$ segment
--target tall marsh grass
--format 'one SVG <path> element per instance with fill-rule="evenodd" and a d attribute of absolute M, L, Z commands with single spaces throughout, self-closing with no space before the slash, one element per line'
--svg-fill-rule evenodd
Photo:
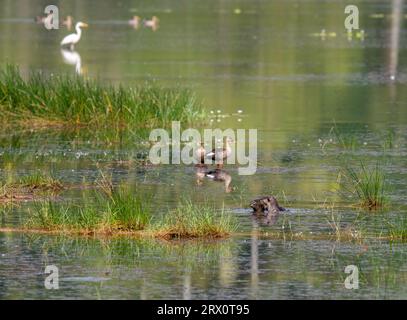
<path fill-rule="evenodd" d="M 6 66 L 0 73 L 0 109 L 4 120 L 29 121 L 32 126 L 36 122 L 53 125 L 58 124 L 65 125 L 92 126 L 97 129 L 108 128 L 148 128 L 171 125 L 171 121 L 180 121 L 184 123 L 189 123 L 203 119 L 204 113 L 202 106 L 190 90 L 179 88 L 165 88 L 149 84 L 133 87 L 105 85 L 97 81 L 85 80 L 80 77 L 56 76 L 46 76 L 38 72 L 30 74 L 26 80 L 22 77 L 18 68 L 14 66 Z"/>
<path fill-rule="evenodd" d="M 375 209 L 384 206 L 387 200 L 386 194 L 388 187 L 385 174 L 382 168 L 377 162 L 375 166 L 367 167 L 362 161 L 359 168 L 355 168 L 351 166 L 346 166 L 343 171 L 343 175 L 345 178 L 343 185 L 346 190 L 357 197 L 361 206 L 370 209 Z"/>

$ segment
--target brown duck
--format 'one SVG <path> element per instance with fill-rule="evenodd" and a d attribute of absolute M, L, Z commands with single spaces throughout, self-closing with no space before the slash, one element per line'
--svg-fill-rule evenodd
<path fill-rule="evenodd" d="M 277 214 L 282 211 L 283 211 L 287 210 L 284 208 L 279 206 L 277 201 L 274 196 L 265 196 L 253 200 L 250 204 L 250 206 L 254 211 L 254 213 L 259 214 L 261 213 L 266 214 Z"/>
<path fill-rule="evenodd" d="M 138 16 L 133 16 L 128 22 L 129 25 L 133 26 L 134 29 L 139 29 L 141 22 L 141 18 Z"/>
<path fill-rule="evenodd" d="M 207 153 L 205 157 L 214 161 L 218 161 L 221 162 L 217 164 L 217 168 L 222 168 L 224 160 L 226 160 L 232 154 L 232 150 L 231 145 L 234 141 L 231 137 L 227 137 L 226 139 L 226 143 L 224 147 L 225 148 L 216 148 L 211 151 L 212 152 Z"/>
<path fill-rule="evenodd" d="M 198 165 L 203 165 L 205 161 L 206 149 L 205 151 L 204 143 L 198 143 L 198 147 L 195 152 L 195 157 L 198 162 Z"/>
<path fill-rule="evenodd" d="M 144 20 L 143 22 L 144 26 L 150 28 L 154 31 L 156 31 L 159 27 L 159 19 L 155 16 L 153 16 L 151 20 Z"/>

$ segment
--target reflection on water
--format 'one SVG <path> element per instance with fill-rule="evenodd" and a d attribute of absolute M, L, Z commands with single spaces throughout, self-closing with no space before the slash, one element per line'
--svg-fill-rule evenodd
<path fill-rule="evenodd" d="M 262 240 L 254 233 L 250 240 L 238 239 L 215 242 L 182 242 L 172 243 L 126 239 L 107 240 L 87 239 L 76 239 L 36 236 L 0 235 L 0 298 L 5 299 L 28 298 L 75 298 L 163 299 L 209 299 L 213 298 L 236 299 L 261 299 L 326 298 L 400 298 L 407 282 L 406 253 L 402 246 L 371 243 L 367 250 L 356 244 L 337 244 L 323 241 L 291 242 Z M 353 263 L 359 266 L 361 274 L 360 290 L 346 290 L 343 284 L 346 275 L 343 271 L 346 265 Z M 45 267 L 48 263 L 58 265 L 60 275 L 59 290 L 48 290 L 44 289 Z M 394 258 L 388 259 L 389 253 Z M 24 290 L 20 289 L 24 282 Z"/>
<path fill-rule="evenodd" d="M 81 58 L 80 54 L 76 51 L 74 51 L 67 49 L 61 49 L 61 54 L 65 63 L 69 65 L 71 65 L 75 66 L 75 71 L 78 75 L 82 75 L 83 72 Z"/>
<path fill-rule="evenodd" d="M 228 193 L 232 192 L 233 189 L 231 185 L 232 179 L 231 175 L 225 170 L 217 168 L 218 169 L 212 170 L 208 170 L 205 175 L 205 176 L 214 181 L 224 183 L 225 192 Z"/>
<path fill-rule="evenodd" d="M 60 17 L 72 16 L 75 21 L 88 21 L 90 26 L 76 51 L 60 50 L 60 41 L 67 33 L 65 28 L 49 31 L 32 18 L 44 13 L 41 1 L 8 1 L 0 15 L 0 61 L 19 64 L 26 74 L 31 68 L 51 74 L 81 72 L 85 60 L 88 77 L 128 85 L 141 84 L 151 80 L 163 85 L 179 84 L 194 89 L 214 116 L 206 126 L 213 128 L 258 129 L 258 166 L 256 175 L 240 177 L 236 166 L 226 165 L 222 170 L 189 166 L 143 166 L 138 160 L 148 153 L 147 132 L 121 133 L 117 137 L 108 132 L 91 132 L 84 130 L 0 131 L 0 175 L 26 175 L 40 169 L 54 172 L 57 177 L 74 186 L 98 178 L 98 168 L 110 170 L 115 184 L 124 183 L 134 187 L 141 194 L 155 197 L 154 210 L 159 212 L 175 206 L 180 197 L 187 196 L 198 202 L 210 200 L 231 210 L 236 215 L 242 231 L 252 232 L 251 236 L 212 243 L 184 243 L 170 244 L 132 240 L 67 239 L 0 234 L 0 298 L 20 298 L 194 298 L 405 298 L 406 276 L 405 246 L 383 242 L 368 243 L 363 249 L 360 244 L 325 241 L 307 241 L 287 242 L 260 239 L 255 231 L 260 228 L 264 231 L 291 228 L 296 232 L 331 232 L 328 222 L 332 213 L 319 205 L 326 202 L 349 203 L 335 192 L 337 173 L 344 160 L 372 164 L 386 159 L 385 171 L 393 189 L 390 196 L 392 207 L 376 214 L 361 212 L 345 207 L 336 211 L 344 228 L 360 222 L 364 232 L 382 232 L 384 223 L 406 213 L 407 200 L 407 107 L 406 32 L 402 0 L 364 2 L 359 4 L 361 28 L 366 31 L 364 41 L 349 41 L 343 26 L 343 1 L 304 1 L 297 5 L 285 0 L 257 0 L 242 2 L 238 9 L 230 2 L 187 0 L 160 2 L 124 0 L 120 2 L 92 0 L 60 2 Z M 248 207 L 251 200 L 265 194 L 278 194 L 288 212 L 262 219 L 253 217 Z M 62 290 L 51 292 L 43 290 L 43 269 L 48 262 L 61 266 L 61 277 L 79 281 L 61 281 Z M 360 265 L 363 279 L 359 292 L 348 291 L 343 287 L 344 267 L 349 264 Z M 1 213 L 1 226 L 19 226 L 31 203 Z M 80 202 L 86 191 L 74 187 L 61 194 L 62 200 Z M 331 131 L 334 121 L 346 140 L 352 141 L 352 148 L 342 147 Z M 154 16 L 159 17 L 161 26 L 152 33 Z M 321 41 L 320 30 L 325 30 L 325 41 Z M 390 19 L 370 18 L 382 15 Z"/>

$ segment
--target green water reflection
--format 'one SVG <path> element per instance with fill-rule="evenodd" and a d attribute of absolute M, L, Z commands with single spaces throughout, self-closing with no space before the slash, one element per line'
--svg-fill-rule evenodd
<path fill-rule="evenodd" d="M 100 167 L 112 172 L 114 181 L 137 186 L 140 193 L 153 194 L 158 213 L 175 205 L 181 196 L 188 195 L 197 202 L 208 198 L 236 213 L 243 229 L 248 232 L 254 227 L 246 209 L 249 199 L 272 192 L 276 193 L 291 210 L 285 220 L 279 219 L 276 229 L 289 220 L 299 230 L 315 231 L 328 230 L 329 211 L 314 207 L 315 202 L 331 201 L 348 202 L 334 191 L 338 171 L 344 160 L 356 163 L 362 160 L 369 164 L 381 161 L 392 187 L 390 198 L 394 206 L 376 214 L 345 209 L 339 210 L 344 224 L 351 224 L 360 214 L 365 228 L 377 231 L 385 220 L 406 214 L 407 195 L 407 109 L 406 34 L 405 3 L 401 1 L 353 1 L 360 9 L 360 25 L 366 32 L 365 40 L 348 40 L 343 25 L 344 1 L 287 1 L 283 0 L 219 1 L 180 0 L 168 1 L 87 1 L 55 1 L 62 16 L 70 15 L 90 24 L 76 48 L 84 77 L 99 78 L 103 81 L 131 85 L 152 81 L 165 85 L 181 84 L 194 90 L 210 111 L 221 114 L 207 127 L 258 129 L 258 169 L 256 175 L 244 177 L 237 174 L 237 166 L 225 167 L 232 179 L 233 192 L 226 194 L 224 184 L 206 180 L 197 186 L 194 167 L 184 165 L 151 167 L 138 166 L 136 159 L 149 150 L 143 135 L 125 133 L 121 136 L 82 131 L 28 130 L 1 130 L 0 135 L 0 175 L 26 175 L 39 169 L 54 172 L 57 177 L 73 185 L 96 179 Z M 64 239 L 0 234 L 0 298 L 179 298 L 406 298 L 406 267 L 405 246 L 376 242 L 368 245 L 367 251 L 358 244 L 342 244 L 326 241 L 281 242 L 249 238 L 234 238 L 218 243 L 184 243 L 173 246 L 164 243 L 127 240 Z M 3 0 L 0 16 L 0 62 L 17 64 L 25 74 L 34 69 L 48 73 L 75 74 L 76 64 L 66 64 L 58 43 L 69 32 L 65 29 L 49 31 L 34 22 L 34 17 L 42 14 L 46 1 Z M 50 262 L 60 265 L 62 277 L 95 277 L 96 281 L 61 281 L 62 290 L 52 293 L 43 289 L 43 267 Z M 355 263 L 361 270 L 361 288 L 357 292 L 344 289 L 344 266 Z M 155 32 L 147 28 L 133 29 L 126 23 L 135 14 L 147 19 L 156 14 L 160 19 L 160 28 Z M 20 225 L 29 202 L 1 216 L 2 226 Z M 352 148 L 342 148 L 330 132 L 334 122 L 344 136 L 354 143 Z M 74 189 L 62 193 L 63 200 L 80 202 L 84 190 Z M 324 39 L 310 36 L 322 29 L 336 33 L 337 37 Z M 371 14 L 384 13 L 384 19 L 373 19 Z M 390 134 L 393 138 L 390 146 L 385 143 Z"/>

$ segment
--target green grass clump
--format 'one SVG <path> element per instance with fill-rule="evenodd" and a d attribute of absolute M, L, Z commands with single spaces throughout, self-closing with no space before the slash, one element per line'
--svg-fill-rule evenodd
<path fill-rule="evenodd" d="M 59 204 L 51 201 L 42 203 L 32 212 L 26 224 L 26 228 L 48 231 L 76 233 L 81 234 L 114 234 L 121 231 L 130 233 L 140 231 L 145 231 L 147 235 L 168 239 L 179 238 L 220 238 L 230 234 L 236 230 L 237 224 L 230 214 L 217 211 L 215 207 L 205 204 L 196 205 L 189 201 L 184 201 L 175 209 L 170 211 L 151 224 L 151 214 L 139 197 L 135 196 L 126 189 L 120 188 L 112 192 L 110 196 L 106 196 L 106 192 L 96 195 L 96 203 L 86 203 L 80 206 Z"/>
<path fill-rule="evenodd" d="M 208 204 L 194 204 L 190 201 L 183 201 L 175 209 L 170 211 L 164 216 L 162 221 L 156 222 L 153 228 L 157 236 L 167 238 L 195 238 L 200 237 L 215 238 L 227 236 L 236 230 L 237 224 L 231 215 L 223 210 L 219 212 L 215 207 Z"/>
<path fill-rule="evenodd" d="M 403 216 L 400 216 L 392 222 L 388 222 L 388 236 L 391 240 L 398 241 L 406 241 L 407 239 L 407 218 Z"/>
<path fill-rule="evenodd" d="M 124 188 L 119 188 L 113 191 L 111 195 L 101 194 L 97 194 L 95 201 L 87 201 L 82 206 L 60 204 L 49 201 L 41 204 L 31 213 L 30 217 L 26 223 L 26 227 L 52 231 L 60 231 L 77 232 L 82 234 L 101 233 L 111 233 L 119 231 L 137 231 L 145 229 L 150 221 L 150 212 L 139 197 L 128 190 Z"/>
<path fill-rule="evenodd" d="M 183 123 L 191 123 L 203 119 L 204 114 L 201 103 L 197 101 L 195 95 L 187 89 L 177 88 L 165 88 L 148 84 L 132 88 L 120 86 L 105 85 L 97 81 L 87 80 L 80 77 L 56 76 L 46 76 L 40 73 L 31 73 L 27 80 L 22 77 L 17 66 L 8 66 L 0 71 L 0 110 L 4 121 L 17 120 L 20 124 L 25 122 L 32 127 L 37 124 L 43 126 L 62 125 L 66 126 L 70 125 L 92 127 L 98 129 L 120 129 L 151 128 L 170 125 L 172 121 L 179 121 Z"/>
<path fill-rule="evenodd" d="M 119 188 L 118 190 L 113 192 L 106 203 L 106 208 L 103 223 L 106 226 L 116 230 L 131 231 L 142 230 L 146 228 L 150 221 L 151 215 L 147 208 L 140 197 L 136 196 L 124 188 Z"/>
<path fill-rule="evenodd" d="M 64 189 L 64 185 L 57 179 L 48 174 L 45 174 L 41 172 L 36 172 L 36 173 L 29 175 L 24 176 L 17 178 L 12 175 L 7 175 L 4 179 L 0 181 L 0 203 L 8 202 L 13 201 L 19 201 L 32 200 L 39 194 L 54 194 Z"/>
<path fill-rule="evenodd" d="M 386 195 L 387 188 L 388 188 L 385 174 L 378 162 L 374 167 L 367 168 L 362 161 L 360 167 L 358 170 L 350 166 L 347 166 L 344 171 L 345 181 L 344 187 L 359 199 L 359 204 L 363 207 L 370 209 L 375 209 L 384 206 L 387 200 Z"/>
<path fill-rule="evenodd" d="M 20 179 L 10 185 L 17 187 L 41 190 L 53 190 L 57 191 L 63 189 L 63 185 L 59 180 L 55 178 L 50 175 L 44 174 L 40 172 L 36 172 L 36 173 L 29 175 L 21 177 Z"/>

